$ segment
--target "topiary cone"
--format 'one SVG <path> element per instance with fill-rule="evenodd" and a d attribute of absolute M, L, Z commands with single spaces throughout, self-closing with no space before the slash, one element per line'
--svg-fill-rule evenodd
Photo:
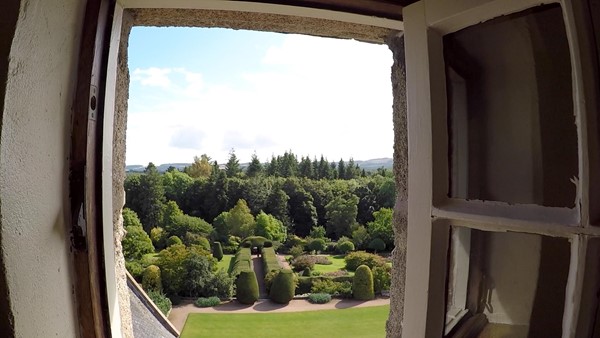
<path fill-rule="evenodd" d="M 270 290 L 270 298 L 273 302 L 281 304 L 286 304 L 293 299 L 295 291 L 294 275 L 291 269 L 283 269 L 277 274 L 273 280 Z"/>
<path fill-rule="evenodd" d="M 242 304 L 252 305 L 258 300 L 259 294 L 259 288 L 255 272 L 253 271 L 241 271 L 236 281 L 236 297 L 238 301 Z"/>
<path fill-rule="evenodd" d="M 366 265 L 361 265 L 356 269 L 353 281 L 353 288 L 352 286 L 353 293 L 353 297 L 358 300 L 370 300 L 374 299 L 373 275 L 370 268 Z"/>

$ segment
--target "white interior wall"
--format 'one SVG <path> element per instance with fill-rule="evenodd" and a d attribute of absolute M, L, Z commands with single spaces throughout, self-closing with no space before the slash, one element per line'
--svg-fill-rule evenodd
<path fill-rule="evenodd" d="M 7 281 L 11 300 L 16 337 L 73 337 L 79 334 L 73 288 L 73 279 L 68 222 L 68 166 L 72 104 L 76 79 L 77 59 L 85 1 L 26 0 L 21 2 L 20 14 L 11 50 L 0 146 L 0 202 L 2 241 Z"/>

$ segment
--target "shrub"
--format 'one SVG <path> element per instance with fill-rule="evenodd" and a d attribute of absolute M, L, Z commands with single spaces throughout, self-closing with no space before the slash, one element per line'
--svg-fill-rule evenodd
<path fill-rule="evenodd" d="M 326 249 L 326 245 L 325 241 L 321 238 L 316 238 L 318 239 L 313 239 L 308 245 L 308 249 L 311 251 L 320 252 L 324 251 Z"/>
<path fill-rule="evenodd" d="M 154 247 L 150 238 L 141 226 L 127 226 L 125 229 L 127 234 L 123 237 L 122 242 L 123 252 L 125 259 L 130 260 L 137 259 L 141 259 L 144 254 L 152 253 L 155 252 Z"/>
<path fill-rule="evenodd" d="M 222 269 L 213 274 L 205 283 L 201 293 L 205 296 L 212 296 L 217 297 L 224 300 L 232 298 L 233 292 L 233 286 L 234 278 L 231 277 Z"/>
<path fill-rule="evenodd" d="M 220 242 L 214 242 L 213 245 L 213 251 L 212 249 L 213 257 L 214 257 L 219 261 L 221 261 L 223 257 L 223 250 Z"/>
<path fill-rule="evenodd" d="M 324 239 L 326 235 L 326 231 L 325 227 L 321 226 L 313 226 L 311 230 L 310 231 L 309 236 L 312 238 L 322 238 Z"/>
<path fill-rule="evenodd" d="M 155 265 L 150 265 L 144 270 L 142 278 L 142 285 L 145 291 L 162 291 L 162 285 L 160 272 L 160 268 Z"/>
<path fill-rule="evenodd" d="M 352 287 L 353 293 L 353 297 L 358 300 L 370 300 L 374 298 L 373 277 L 371 270 L 368 266 L 362 265 L 357 268 L 353 281 Z"/>
<path fill-rule="evenodd" d="M 286 304 L 293 299 L 296 285 L 295 280 L 295 276 L 291 269 L 282 269 L 274 278 L 270 290 L 270 299 L 276 303 L 282 304 Z"/>
<path fill-rule="evenodd" d="M 316 277 L 313 277 L 302 276 L 298 277 L 298 282 L 295 293 L 298 295 L 311 293 L 311 290 L 314 282 L 319 280 L 328 279 L 325 277 L 320 276 Z"/>
<path fill-rule="evenodd" d="M 336 249 L 337 251 L 343 254 L 346 254 L 350 252 L 355 250 L 355 248 L 354 244 L 350 241 L 345 241 L 343 242 L 338 242 Z"/>
<path fill-rule="evenodd" d="M 380 295 L 383 290 L 390 290 L 391 282 L 391 266 L 387 265 L 374 267 L 372 270 L 374 287 L 374 292 Z"/>
<path fill-rule="evenodd" d="M 311 276 L 311 272 L 310 268 L 306 267 L 308 268 L 305 268 L 302 272 L 302 276 Z"/>
<path fill-rule="evenodd" d="M 182 300 L 181 296 L 177 295 L 171 295 L 169 296 L 168 297 L 170 301 L 171 301 L 172 305 L 180 305 Z"/>
<path fill-rule="evenodd" d="M 261 252 L 261 258 L 265 275 L 271 271 L 281 269 L 278 258 L 274 251 L 273 247 L 264 247 Z"/>
<path fill-rule="evenodd" d="M 203 307 L 201 308 L 208 307 L 213 307 L 219 305 L 221 301 L 220 301 L 219 297 L 213 296 L 211 297 L 201 297 L 197 299 L 194 303 L 197 307 Z"/>
<path fill-rule="evenodd" d="M 152 242 L 156 250 L 161 250 L 165 248 L 166 246 L 167 237 L 166 236 L 167 234 L 162 227 L 156 227 L 151 229 L 150 236 Z"/>
<path fill-rule="evenodd" d="M 295 245 L 289 250 L 289 254 L 294 258 L 301 256 L 304 252 L 304 250 L 303 246 L 299 245 Z"/>
<path fill-rule="evenodd" d="M 162 292 L 155 291 L 151 291 L 147 293 L 148 296 L 152 301 L 160 310 L 165 316 L 167 316 L 172 306 L 171 300 L 165 296 Z"/>
<path fill-rule="evenodd" d="M 293 260 L 292 264 L 294 271 L 298 272 L 302 271 L 307 268 L 311 269 L 312 270 L 314 266 L 315 262 L 315 258 L 312 256 L 307 255 L 303 255 L 298 257 Z"/>
<path fill-rule="evenodd" d="M 366 265 L 371 269 L 377 266 L 381 266 L 385 265 L 385 260 L 380 256 L 362 251 L 350 252 L 345 258 L 346 266 L 346 270 L 352 271 L 356 270 L 360 265 Z"/>
<path fill-rule="evenodd" d="M 317 304 L 323 304 L 327 303 L 331 301 L 331 295 L 330 295 L 326 293 L 313 293 L 309 295 L 308 300 L 310 303 Z"/>
<path fill-rule="evenodd" d="M 263 246 L 264 248 L 268 248 L 273 247 L 273 242 L 271 241 L 265 241 Z"/>
<path fill-rule="evenodd" d="M 352 294 L 352 286 L 351 282 L 346 281 L 342 281 L 338 282 L 328 278 L 324 278 L 322 279 L 314 280 L 311 290 L 312 293 L 325 293 L 338 296 L 345 298 L 350 298 Z"/>
<path fill-rule="evenodd" d="M 142 276 L 144 271 L 144 267 L 142 265 L 139 261 L 133 260 L 135 261 L 126 261 L 125 264 L 127 270 L 137 282 L 141 282 L 142 280 Z"/>
<path fill-rule="evenodd" d="M 257 280 L 254 271 L 241 271 L 237 278 L 236 285 L 236 297 L 238 301 L 242 304 L 246 304 L 250 305 L 255 303 L 258 299 L 259 295 L 259 289 Z"/>
<path fill-rule="evenodd" d="M 187 232 L 185 235 L 184 240 L 184 244 L 187 246 L 197 245 L 199 246 L 205 250 L 210 252 L 211 250 L 210 241 L 209 243 L 208 239 L 198 234 L 190 233 L 192 232 Z"/>
<path fill-rule="evenodd" d="M 381 239 L 380 238 L 376 238 L 372 240 L 371 240 L 368 245 L 368 248 L 374 251 L 375 252 L 379 252 L 385 250 L 386 246 L 385 242 Z"/>
<path fill-rule="evenodd" d="M 330 265 L 334 263 L 326 256 L 320 255 L 315 255 L 317 256 L 313 256 L 315 261 L 315 264 L 322 265 Z"/>
<path fill-rule="evenodd" d="M 269 294 L 271 286 L 274 278 L 279 272 L 281 270 L 272 270 L 265 275 L 264 279 L 264 283 L 267 294 L 268 292 Z"/>
<path fill-rule="evenodd" d="M 173 245 L 179 244 L 183 244 L 182 240 L 178 237 L 176 236 L 172 236 L 167 239 L 167 247 L 169 247 Z"/>
<path fill-rule="evenodd" d="M 322 275 L 329 277 L 334 277 L 349 276 L 349 273 L 345 270 L 338 270 L 336 271 L 326 272 Z"/>

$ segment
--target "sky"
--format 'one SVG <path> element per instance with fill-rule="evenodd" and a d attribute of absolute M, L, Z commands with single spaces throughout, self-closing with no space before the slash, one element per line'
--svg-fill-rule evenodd
<path fill-rule="evenodd" d="M 325 157 L 332 161 L 343 159 L 365 160 L 393 156 L 392 96 L 390 74 L 392 56 L 387 46 L 345 40 L 296 35 L 213 28 L 176 28 L 134 27 L 130 36 L 128 55 L 130 78 L 126 161 L 127 165 L 137 165 L 192 162 L 194 157 L 206 154 L 220 163 L 226 163 L 232 148 L 241 163 L 248 162 L 254 152 L 263 163 L 291 149 L 298 156 Z"/>

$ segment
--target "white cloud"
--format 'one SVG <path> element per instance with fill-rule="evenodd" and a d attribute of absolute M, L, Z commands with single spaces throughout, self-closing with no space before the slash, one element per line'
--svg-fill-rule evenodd
<path fill-rule="evenodd" d="M 353 157 L 358 160 L 391 156 L 393 142 L 390 69 L 393 58 L 386 46 L 373 45 L 347 40 L 324 39 L 295 35 L 286 35 L 283 43 L 267 50 L 262 61 L 266 70 L 249 70 L 240 77 L 250 86 L 218 85 L 204 82 L 202 75 L 183 68 L 159 68 L 137 69 L 132 73 L 132 85 L 141 84 L 138 96 L 130 98 L 127 138 L 127 164 L 181 162 L 191 161 L 193 156 L 205 153 L 220 162 L 225 162 L 232 146 L 242 162 L 248 161 L 255 149 L 260 159 L 266 160 L 273 154 L 277 155 L 291 149 L 299 156 L 307 155 L 316 156 L 323 154 L 331 160 Z M 158 101 L 157 93 L 143 89 L 150 86 L 161 88 L 161 103 L 145 106 L 136 112 L 132 109 L 151 99 Z"/>
<path fill-rule="evenodd" d="M 146 69 L 141 69 L 137 68 L 132 72 L 131 81 L 138 81 L 144 86 L 154 86 L 166 88 L 170 86 L 171 82 L 168 76 L 172 71 L 171 69 L 167 68 L 164 69 L 153 67 Z"/>

